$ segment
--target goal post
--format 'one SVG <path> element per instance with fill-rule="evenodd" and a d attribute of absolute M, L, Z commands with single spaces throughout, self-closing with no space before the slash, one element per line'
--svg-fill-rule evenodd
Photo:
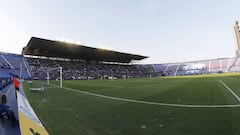
<path fill-rule="evenodd" d="M 30 82 L 30 90 L 33 91 L 44 91 L 44 89 L 50 87 L 54 87 L 54 84 L 56 87 L 56 85 L 60 87 L 61 89 L 63 85 L 62 80 L 63 82 L 63 74 L 62 67 L 57 67 L 53 68 L 47 67 L 42 67 L 37 70 L 37 73 L 35 77 L 33 77 L 33 80 L 28 82 L 29 84 Z M 53 85 L 49 84 L 52 82 L 49 80 L 56 80 L 56 83 L 53 82 Z"/>
<path fill-rule="evenodd" d="M 50 81 L 51 77 L 50 76 L 50 72 L 55 70 L 59 71 L 59 77 L 56 79 L 59 79 L 61 89 L 62 87 L 62 79 L 63 81 L 62 77 L 63 77 L 62 67 L 56 67 L 54 68 L 48 68 L 46 73 L 47 77 L 46 75 L 47 83 L 49 85 L 50 85 Z"/>

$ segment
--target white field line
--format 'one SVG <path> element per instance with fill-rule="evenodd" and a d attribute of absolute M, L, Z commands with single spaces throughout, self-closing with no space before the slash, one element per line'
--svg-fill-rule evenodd
<path fill-rule="evenodd" d="M 237 96 L 238 95 L 234 93 L 222 80 L 219 80 L 220 83 L 231 92 L 234 97 L 240 102 L 240 98 Z"/>
<path fill-rule="evenodd" d="M 177 107 L 192 108 L 227 108 L 240 107 L 240 104 L 226 105 L 196 105 L 182 104 L 178 104 L 164 103 L 156 102 L 144 101 L 131 99 L 115 97 L 103 95 L 87 92 L 65 87 L 61 87 L 64 89 L 68 91 L 70 91 L 82 94 L 89 95 L 97 97 L 101 97 L 102 98 L 114 100 L 126 102 L 142 104 L 152 105 L 163 106 Z M 59 88 L 59 86 L 55 85 L 56 86 Z"/>

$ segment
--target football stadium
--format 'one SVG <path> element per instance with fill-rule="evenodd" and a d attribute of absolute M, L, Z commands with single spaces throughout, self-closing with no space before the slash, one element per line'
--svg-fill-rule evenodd
<path fill-rule="evenodd" d="M 239 134 L 240 114 L 240 89 L 239 85 L 240 75 L 239 43 L 240 39 L 238 21 L 234 26 L 238 47 L 236 53 L 236 57 L 173 63 L 151 64 L 133 64 L 132 61 L 139 61 L 148 58 L 148 56 L 139 55 L 104 49 L 90 47 L 83 45 L 34 37 L 30 39 L 27 45 L 22 48 L 22 55 L 1 52 L 0 62 L 1 95 L 6 95 L 8 98 L 7 102 L 18 122 L 13 124 L 10 113 L 1 109 L 1 124 L 0 128 L 1 134 L 12 135 L 28 135 L 32 134 L 45 135 L 49 134 L 54 135 L 81 135 L 157 135 L 161 134 L 168 135 L 196 135 L 209 134 L 214 135 Z M 14 93 L 13 78 L 17 76 L 20 83 L 20 90 Z"/>
<path fill-rule="evenodd" d="M 206 2 L 210 10 L 202 8 L 201 2 L 196 4 L 198 8 L 190 6 L 184 9 L 186 5 L 178 6 L 179 2 L 155 2 L 162 5 L 144 1 L 134 3 L 133 1 L 117 2 L 110 1 L 100 2 L 77 2 L 68 9 L 72 2 L 26 2 L 10 3 L 8 7 L 0 8 L 0 19 L 6 21 L 3 16 L 5 9 L 10 9 L 14 12 L 7 12 L 5 18 L 10 18 L 8 22 L 26 23 L 24 30 L 29 32 L 34 29 L 43 29 L 41 34 L 32 34 L 25 44 L 19 43 L 21 51 L 13 54 L 10 49 L 0 50 L 0 135 L 240 135 L 240 129 L 240 23 L 232 21 L 230 29 L 233 33 L 236 46 L 234 56 L 226 57 L 223 53 L 222 57 L 208 58 L 207 53 L 216 54 L 219 48 L 228 50 L 221 43 L 225 44 L 225 37 L 218 37 L 223 41 L 217 41 L 217 47 L 210 51 L 202 45 L 202 37 L 192 38 L 191 35 L 197 33 L 211 37 L 209 33 L 213 32 L 220 33 L 221 26 L 210 15 L 223 20 L 230 20 L 223 17 L 226 13 L 228 17 L 232 13 L 239 13 L 235 7 L 230 11 L 219 9 L 216 3 Z M 124 46 L 126 51 L 119 49 L 105 49 L 88 44 L 55 39 L 51 37 L 63 33 L 75 33 L 76 31 L 88 36 L 80 38 L 88 38 L 94 42 L 98 39 L 109 40 L 101 43 L 110 43 L 111 40 L 119 42 L 118 46 Z M 199 60 L 189 58 L 188 60 L 163 62 L 147 63 L 143 62 L 155 56 L 145 52 L 149 50 L 157 50 L 159 56 L 163 58 L 167 48 L 172 52 L 167 55 L 176 58 L 186 56 L 189 51 L 185 45 L 192 40 L 196 49 L 190 50 L 191 54 L 199 55 L 201 47 L 205 49 L 201 54 L 207 57 Z M 12 29 L 0 21 L 0 27 L 3 31 L 7 29 L 16 35 L 10 36 L 9 44 L 20 33 L 14 31 L 22 31 L 18 26 Z M 203 13 L 205 22 L 201 22 L 205 29 L 202 34 L 197 27 L 197 20 L 192 20 L 188 18 L 200 18 Z M 34 26 L 27 25 L 29 20 L 21 19 L 25 16 L 31 16 L 31 21 L 36 21 Z M 144 53 L 129 53 L 133 49 L 144 48 Z M 0 30 L 0 47 L 8 48 L 8 44 L 1 43 L 3 37 Z M 123 37 L 114 38 L 113 34 L 120 33 L 124 30 Z M 61 32 L 60 24 L 68 24 L 67 28 Z M 147 14 L 161 11 L 159 7 L 168 11 L 156 14 Z M 215 13 L 220 10 L 225 12 L 223 16 Z M 11 21 L 12 14 L 20 15 Z M 194 32 L 190 31 L 191 22 L 194 26 Z M 217 27 L 208 27 L 211 21 Z M 171 41 L 173 45 L 165 44 L 161 46 L 157 44 L 167 43 Z M 79 26 L 71 30 L 70 24 Z M 18 13 L 13 13 L 23 5 L 25 4 Z M 177 21 L 172 23 L 172 13 Z M 64 16 L 71 16 L 73 20 L 68 20 Z M 156 34 L 161 29 L 164 34 Z M 108 22 L 112 17 L 115 23 Z M 95 31 L 89 34 L 84 30 Z M 208 5 L 216 5 L 216 12 L 213 7 Z M 56 9 L 60 14 L 53 14 Z M 160 42 L 159 37 L 167 42 Z M 228 44 L 230 49 L 235 44 Z M 184 31 L 176 28 L 183 27 Z M 156 23 L 160 28 L 155 28 Z M 223 7 L 229 7 L 226 3 Z M 136 31 L 135 35 L 130 31 Z M 185 42 L 179 42 L 181 38 Z M 35 35 L 46 35 L 41 37 Z M 130 45 L 135 43 L 131 49 Z M 167 8 L 163 5 L 171 6 Z M 174 31 L 170 31 L 173 26 Z M 180 48 L 184 48 L 182 53 Z M 186 17 L 184 20 L 182 14 Z M 7 32 L 1 32 L 7 35 Z M 51 33 L 51 36 L 45 33 Z M 50 16 L 51 20 L 46 17 Z M 134 18 L 133 22 L 129 21 Z M 156 36 L 158 40 L 154 40 Z"/>

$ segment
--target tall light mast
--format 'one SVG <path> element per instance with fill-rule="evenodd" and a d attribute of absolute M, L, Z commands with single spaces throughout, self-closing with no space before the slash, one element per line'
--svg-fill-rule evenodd
<path fill-rule="evenodd" d="M 240 34 L 239 23 L 237 20 L 235 23 L 234 29 L 237 43 L 236 56 L 240 56 Z"/>

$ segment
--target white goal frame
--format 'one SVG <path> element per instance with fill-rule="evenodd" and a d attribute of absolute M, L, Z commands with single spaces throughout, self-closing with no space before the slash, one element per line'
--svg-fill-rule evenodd
<path fill-rule="evenodd" d="M 58 69 L 59 72 L 60 84 L 61 89 L 63 87 L 62 84 L 62 79 L 63 81 L 62 77 L 63 73 L 62 71 L 62 67 L 54 67 L 56 68 L 51 68 L 47 69 L 47 73 L 46 71 L 47 77 L 47 84 L 50 85 L 50 79 L 49 81 L 50 78 L 49 73 L 50 71 Z"/>

